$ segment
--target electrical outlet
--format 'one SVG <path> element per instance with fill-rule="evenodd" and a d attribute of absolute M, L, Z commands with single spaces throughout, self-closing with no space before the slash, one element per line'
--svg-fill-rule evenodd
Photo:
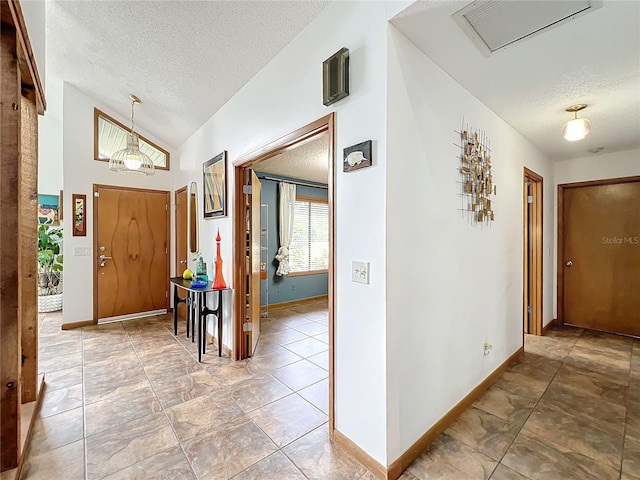
<path fill-rule="evenodd" d="M 492 348 L 492 344 L 491 344 L 487 341 L 485 341 L 483 345 L 484 352 L 484 356 L 490 355 L 489 354 Z"/>
<path fill-rule="evenodd" d="M 90 255 L 90 251 L 89 247 L 74 247 L 74 256 L 88 256 Z"/>
<path fill-rule="evenodd" d="M 352 261 L 352 281 L 358 283 L 369 284 L 370 276 L 370 270 L 369 263 L 367 262 Z"/>
<path fill-rule="evenodd" d="M 292 291 L 295 291 L 296 289 L 296 285 L 294 284 L 293 283 L 291 287 Z"/>

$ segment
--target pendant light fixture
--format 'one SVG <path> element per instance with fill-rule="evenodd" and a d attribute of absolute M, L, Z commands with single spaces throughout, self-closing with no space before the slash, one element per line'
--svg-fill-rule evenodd
<path fill-rule="evenodd" d="M 588 104 L 577 104 L 566 108 L 566 112 L 574 112 L 574 118 L 563 125 L 562 134 L 565 139 L 569 141 L 576 141 L 585 138 L 590 131 L 590 123 L 588 119 L 584 118 L 577 118 L 577 112 L 586 108 Z"/>
<path fill-rule="evenodd" d="M 112 154 L 109 163 L 109 169 L 120 173 L 139 176 L 154 175 L 155 171 L 154 165 L 150 157 L 140 151 L 139 144 L 139 138 L 134 129 L 134 106 L 142 101 L 136 96 L 130 93 L 129 97 L 131 101 L 131 129 L 127 136 L 127 143 L 126 148 L 119 150 Z"/>

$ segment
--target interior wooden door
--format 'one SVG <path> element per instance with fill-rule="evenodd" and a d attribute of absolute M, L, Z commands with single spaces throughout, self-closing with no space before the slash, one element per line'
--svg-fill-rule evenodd
<path fill-rule="evenodd" d="M 96 275 L 95 310 L 97 319 L 167 309 L 168 305 L 168 216 L 169 192 L 125 188 L 95 185 L 94 205 L 95 219 L 94 250 Z"/>
<path fill-rule="evenodd" d="M 640 336 L 640 244 L 640 209 L 637 202 L 640 197 L 640 177 L 622 183 L 569 186 L 562 186 L 562 254 L 560 267 L 563 271 L 563 311 L 565 323 L 603 331 Z"/>
<path fill-rule="evenodd" d="M 188 266 L 187 225 L 187 197 L 188 195 L 186 186 L 175 192 L 175 241 L 176 245 L 175 272 L 175 276 L 181 276 L 184 271 Z M 186 318 L 186 304 L 180 303 L 177 308 L 178 314 L 181 318 Z M 178 296 L 183 299 L 186 295 L 182 289 L 178 289 Z"/>
<path fill-rule="evenodd" d="M 543 178 L 531 170 L 524 168 L 524 179 L 525 183 L 524 194 L 524 299 L 523 307 L 524 321 L 524 332 L 529 334 L 542 335 L 542 320 L 543 300 L 542 296 L 543 284 Z"/>
<path fill-rule="evenodd" d="M 249 334 L 250 355 L 253 355 L 260 333 L 261 309 L 261 271 L 260 267 L 261 247 L 261 184 L 255 173 L 251 169 L 250 180 L 251 184 L 250 205 L 250 276 L 249 285 L 250 315 L 251 327 Z"/>

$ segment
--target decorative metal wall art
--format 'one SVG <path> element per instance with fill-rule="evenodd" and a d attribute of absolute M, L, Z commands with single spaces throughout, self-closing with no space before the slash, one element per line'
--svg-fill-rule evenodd
<path fill-rule="evenodd" d="M 472 222 L 489 224 L 495 220 L 495 213 L 493 209 L 493 201 L 492 197 L 496 195 L 497 188 L 493 180 L 493 176 L 490 143 L 484 131 L 476 129 L 470 129 L 464 122 L 460 133 L 461 137 L 460 172 L 462 179 L 462 191 L 461 195 L 462 201 L 462 210 L 468 212 Z"/>

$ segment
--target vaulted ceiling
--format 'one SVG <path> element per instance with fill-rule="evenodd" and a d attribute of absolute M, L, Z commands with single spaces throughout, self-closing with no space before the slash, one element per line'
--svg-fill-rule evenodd
<path fill-rule="evenodd" d="M 47 70 L 107 105 L 124 118 L 130 116 L 129 92 L 138 95 L 144 101 L 136 110 L 136 123 L 174 147 L 179 146 L 321 12 L 326 1 L 102 1 L 50 0 L 46 2 L 47 28 Z M 470 0 L 433 0 L 416 2 L 391 22 L 427 55 L 469 91 L 554 160 L 590 155 L 587 150 L 604 146 L 602 153 L 640 147 L 640 1 L 604 0 L 600 9 L 485 57 L 450 17 Z M 590 104 L 581 115 L 591 119 L 592 132 L 584 141 L 567 143 L 560 135 L 561 125 L 572 117 L 564 109 L 577 102 Z M 533 1 L 544 8 L 547 1 Z"/>
<path fill-rule="evenodd" d="M 124 118 L 130 118 L 129 92 L 139 96 L 143 102 L 136 110 L 136 123 L 173 146 L 179 146 L 300 32 L 327 4 L 323 1 L 102 1 L 48 0 L 46 4 L 47 44 L 47 69 L 53 74 L 109 106 Z"/>

